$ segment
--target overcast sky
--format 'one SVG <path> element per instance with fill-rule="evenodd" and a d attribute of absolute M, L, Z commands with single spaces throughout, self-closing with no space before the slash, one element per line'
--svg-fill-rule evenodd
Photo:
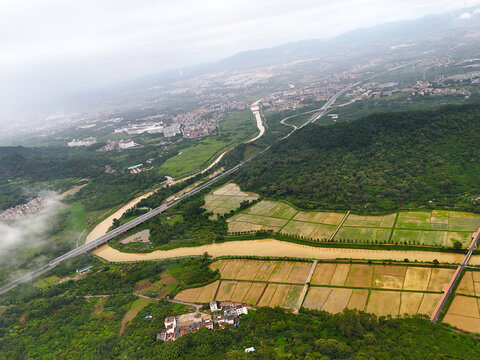
<path fill-rule="evenodd" d="M 0 0 L 0 123 L 10 119 L 12 114 L 20 114 L 43 103 L 48 104 L 61 95 L 90 89 L 169 69 L 220 59 L 244 50 L 269 47 L 289 41 L 329 37 L 354 29 L 390 21 L 416 18 L 433 13 L 440 13 L 479 4 L 480 1 L 466 0 L 445 1 L 441 0 L 263 0 L 75 0 Z"/>

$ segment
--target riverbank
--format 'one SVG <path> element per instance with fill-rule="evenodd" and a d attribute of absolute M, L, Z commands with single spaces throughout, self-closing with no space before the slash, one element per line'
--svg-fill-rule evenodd
<path fill-rule="evenodd" d="M 444 253 L 425 251 L 385 250 L 353 249 L 343 248 L 322 248 L 271 239 L 257 240 L 232 241 L 223 243 L 206 245 L 195 247 L 178 248 L 164 251 L 159 250 L 149 253 L 124 253 L 105 245 L 94 251 L 94 254 L 108 261 L 115 262 L 130 262 L 150 260 L 158 260 L 178 257 L 197 256 L 207 252 L 213 257 L 230 256 L 284 257 L 329 260 L 344 259 L 402 261 L 407 258 L 410 262 L 432 262 L 436 259 L 441 263 L 461 263 L 466 255 L 462 254 Z M 480 255 L 474 255 L 470 261 L 470 265 L 480 265 Z"/>

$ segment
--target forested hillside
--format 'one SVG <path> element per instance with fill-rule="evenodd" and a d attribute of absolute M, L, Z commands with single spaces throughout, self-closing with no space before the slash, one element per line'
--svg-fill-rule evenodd
<path fill-rule="evenodd" d="M 310 125 L 297 132 L 286 140 L 275 145 L 268 151 L 244 167 L 236 176 L 236 181 L 246 190 L 258 192 L 265 196 L 287 200 L 303 208 L 336 209 L 352 209 L 358 211 L 376 211 L 427 206 L 458 208 L 480 211 L 480 180 L 480 104 L 457 106 L 443 106 L 433 110 L 375 114 L 354 122 L 326 126 Z"/>

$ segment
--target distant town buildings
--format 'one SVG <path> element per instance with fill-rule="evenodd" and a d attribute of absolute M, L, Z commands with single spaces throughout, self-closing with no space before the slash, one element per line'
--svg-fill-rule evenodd
<path fill-rule="evenodd" d="M 120 140 L 118 143 L 119 150 L 120 149 L 127 149 L 133 147 L 137 145 L 133 140 Z"/>
<path fill-rule="evenodd" d="M 95 138 L 94 137 L 90 137 L 82 140 L 78 140 L 74 139 L 66 144 L 69 146 L 70 147 L 89 146 L 90 146 L 96 143 L 97 142 Z"/>
<path fill-rule="evenodd" d="M 10 221 L 12 221 L 27 215 L 32 215 L 37 213 L 46 208 L 47 204 L 48 204 L 46 200 L 42 198 L 38 197 L 31 200 L 25 204 L 18 205 L 10 208 L 0 213 L 0 223 L 4 223 Z"/>

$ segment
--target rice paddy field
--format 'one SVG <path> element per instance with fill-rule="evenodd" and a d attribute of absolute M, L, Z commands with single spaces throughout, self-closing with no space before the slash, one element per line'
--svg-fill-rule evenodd
<path fill-rule="evenodd" d="M 309 274 L 313 266 L 312 262 L 236 259 L 214 261 L 210 266 L 213 270 L 219 270 L 221 276 L 220 280 L 206 286 L 182 291 L 175 298 L 179 300 L 205 303 L 211 300 L 241 302 L 254 306 L 277 306 L 293 310 L 297 303 L 303 300 L 302 306 L 309 309 L 323 310 L 332 313 L 338 313 L 346 309 L 355 309 L 383 316 L 410 315 L 421 314 L 430 316 L 440 300 L 445 285 L 449 282 L 455 271 L 454 267 L 435 267 L 418 265 L 402 265 L 332 262 L 318 262 L 309 280 Z M 480 272 L 470 270 L 465 272 L 443 321 L 464 330 L 480 333 Z M 308 291 L 304 299 L 300 298 L 304 285 L 308 285 Z"/>
<path fill-rule="evenodd" d="M 299 211 L 292 206 L 279 201 L 263 200 L 228 219 L 228 228 L 231 233 L 265 230 L 269 230 L 307 240 L 318 241 L 334 240 L 338 242 L 382 244 L 386 243 L 408 245 L 423 245 L 437 247 L 452 247 L 455 242 L 460 241 L 465 248 L 469 245 L 472 233 L 480 227 L 480 214 L 456 211 L 431 210 L 427 211 L 402 211 L 397 213 L 375 216 L 369 216 L 336 212 L 313 212 Z"/>
<path fill-rule="evenodd" d="M 240 207 L 241 202 L 246 201 L 253 201 L 259 198 L 258 194 L 242 192 L 237 184 L 232 183 L 228 183 L 216 189 L 209 193 L 205 197 L 205 203 L 204 208 L 208 211 L 218 215 L 223 215 L 227 213 Z"/>
<path fill-rule="evenodd" d="M 460 295 L 457 293 L 454 298 L 443 320 L 443 322 L 450 324 L 457 327 L 471 332 L 480 333 L 480 298 L 468 296 Z"/>

